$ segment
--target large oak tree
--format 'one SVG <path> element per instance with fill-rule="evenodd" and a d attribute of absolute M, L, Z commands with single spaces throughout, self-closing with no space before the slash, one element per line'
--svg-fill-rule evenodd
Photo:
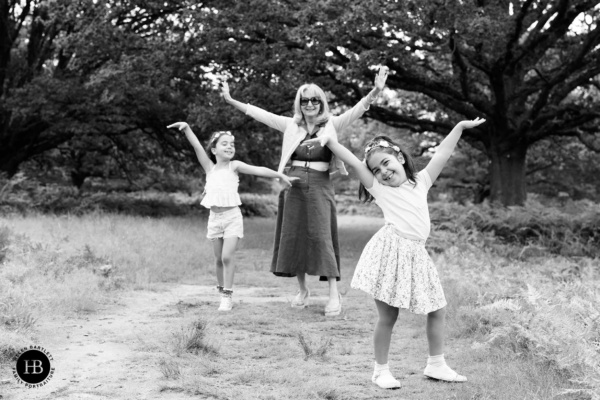
<path fill-rule="evenodd" d="M 464 118 L 485 117 L 488 122 L 479 128 L 465 132 L 465 139 L 488 156 L 492 199 L 507 205 L 522 204 L 526 197 L 525 175 L 527 151 L 534 144 L 554 136 L 575 137 L 590 147 L 598 149 L 600 106 L 598 99 L 600 66 L 600 1 L 582 0 L 461 1 L 457 0 L 371 1 L 346 1 L 338 0 L 301 2 L 250 0 L 245 2 L 221 1 L 212 12 L 196 18 L 204 33 L 197 36 L 196 53 L 212 55 L 214 71 L 229 76 L 239 83 L 232 85 L 235 96 L 276 112 L 291 104 L 295 87 L 307 80 L 313 81 L 328 89 L 337 103 L 348 105 L 356 101 L 371 83 L 374 65 L 387 65 L 391 70 L 387 86 L 398 94 L 391 101 L 372 108 L 367 115 L 395 127 L 446 134 L 457 121 Z"/>
<path fill-rule="evenodd" d="M 219 101 L 210 82 L 212 74 L 230 76 L 234 96 L 277 113 L 289 113 L 297 86 L 311 80 L 329 91 L 334 106 L 351 106 L 371 87 L 375 66 L 386 65 L 391 69 L 388 99 L 372 107 L 367 115 L 396 128 L 445 135 L 459 119 L 483 116 L 489 123 L 465 133 L 465 139 L 488 158 L 492 198 L 508 205 L 524 202 L 527 152 L 534 144 L 556 137 L 576 138 L 591 148 L 598 148 L 600 50 L 599 1 L 494 1 L 472 0 L 372 1 L 338 0 L 293 2 L 284 0 L 208 1 L 201 3 L 189 1 L 0 0 L 0 170 L 14 174 L 21 163 L 58 147 L 71 165 L 75 183 L 92 174 L 85 159 L 92 153 L 112 159 L 112 163 L 126 169 L 134 156 L 141 160 L 140 168 L 164 158 L 171 147 L 180 148 L 186 142 L 164 129 L 166 123 L 183 117 L 189 120 L 202 140 L 214 129 L 232 129 L 239 134 L 239 150 L 248 162 L 272 166 L 277 156 L 278 136 Z"/>

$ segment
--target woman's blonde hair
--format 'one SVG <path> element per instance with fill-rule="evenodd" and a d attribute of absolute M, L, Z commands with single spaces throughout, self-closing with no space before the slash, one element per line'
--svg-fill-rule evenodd
<path fill-rule="evenodd" d="M 317 125 L 324 125 L 328 120 L 330 116 L 330 110 L 328 105 L 326 96 L 323 90 L 315 84 L 309 83 L 300 86 L 297 92 L 294 103 L 294 122 L 300 125 L 304 120 L 304 116 L 300 104 L 300 99 L 304 96 L 302 96 L 306 91 L 310 90 L 314 92 L 320 98 L 321 102 L 319 113 L 317 120 Z"/>

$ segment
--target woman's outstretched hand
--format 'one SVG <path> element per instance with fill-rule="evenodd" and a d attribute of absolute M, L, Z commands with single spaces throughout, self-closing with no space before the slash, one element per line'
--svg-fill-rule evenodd
<path fill-rule="evenodd" d="M 219 84 L 221 88 L 221 92 L 225 100 L 228 101 L 232 100 L 232 96 L 231 98 L 229 87 L 228 84 L 226 80 L 224 80 L 219 83 Z"/>
<path fill-rule="evenodd" d="M 173 128 L 177 129 L 181 131 L 189 127 L 188 123 L 184 122 L 177 122 L 167 126 L 168 129 Z"/>
<path fill-rule="evenodd" d="M 485 122 L 486 120 L 482 118 L 477 117 L 475 120 L 467 120 L 459 122 L 458 125 L 463 129 L 470 129 L 478 126 Z"/>
<path fill-rule="evenodd" d="M 379 71 L 375 78 L 374 84 L 376 89 L 379 91 L 383 90 L 384 87 L 387 79 L 389 68 L 385 66 L 381 66 L 383 67 L 380 67 Z"/>

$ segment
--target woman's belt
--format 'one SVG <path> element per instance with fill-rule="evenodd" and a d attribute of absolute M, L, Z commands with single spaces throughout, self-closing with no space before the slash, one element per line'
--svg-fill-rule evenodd
<path fill-rule="evenodd" d="M 308 161 L 292 160 L 292 166 L 297 166 L 309 168 L 320 171 L 327 171 L 329 168 L 329 162 L 317 161 Z"/>

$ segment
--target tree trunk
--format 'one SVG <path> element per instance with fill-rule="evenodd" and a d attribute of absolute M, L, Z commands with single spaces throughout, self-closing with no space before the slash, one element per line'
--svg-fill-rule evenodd
<path fill-rule="evenodd" d="M 20 165 L 23 161 L 23 158 L 18 156 L 19 155 L 11 154 L 6 151 L 0 151 L 0 173 L 6 173 L 9 178 L 15 175 L 18 171 Z"/>
<path fill-rule="evenodd" d="M 512 144 L 510 149 L 504 150 L 500 149 L 507 146 L 500 146 L 493 144 L 489 150 L 489 154 L 491 162 L 489 167 L 490 175 L 491 189 L 490 198 L 492 202 L 498 202 L 505 206 L 518 205 L 523 205 L 526 199 L 525 171 L 525 167 L 527 148 L 526 144 Z"/>
<path fill-rule="evenodd" d="M 86 178 L 90 176 L 89 174 L 85 172 L 77 171 L 73 170 L 72 172 L 71 170 L 71 181 L 73 185 L 77 187 L 78 190 L 81 190 L 82 187 L 85 182 Z"/>

